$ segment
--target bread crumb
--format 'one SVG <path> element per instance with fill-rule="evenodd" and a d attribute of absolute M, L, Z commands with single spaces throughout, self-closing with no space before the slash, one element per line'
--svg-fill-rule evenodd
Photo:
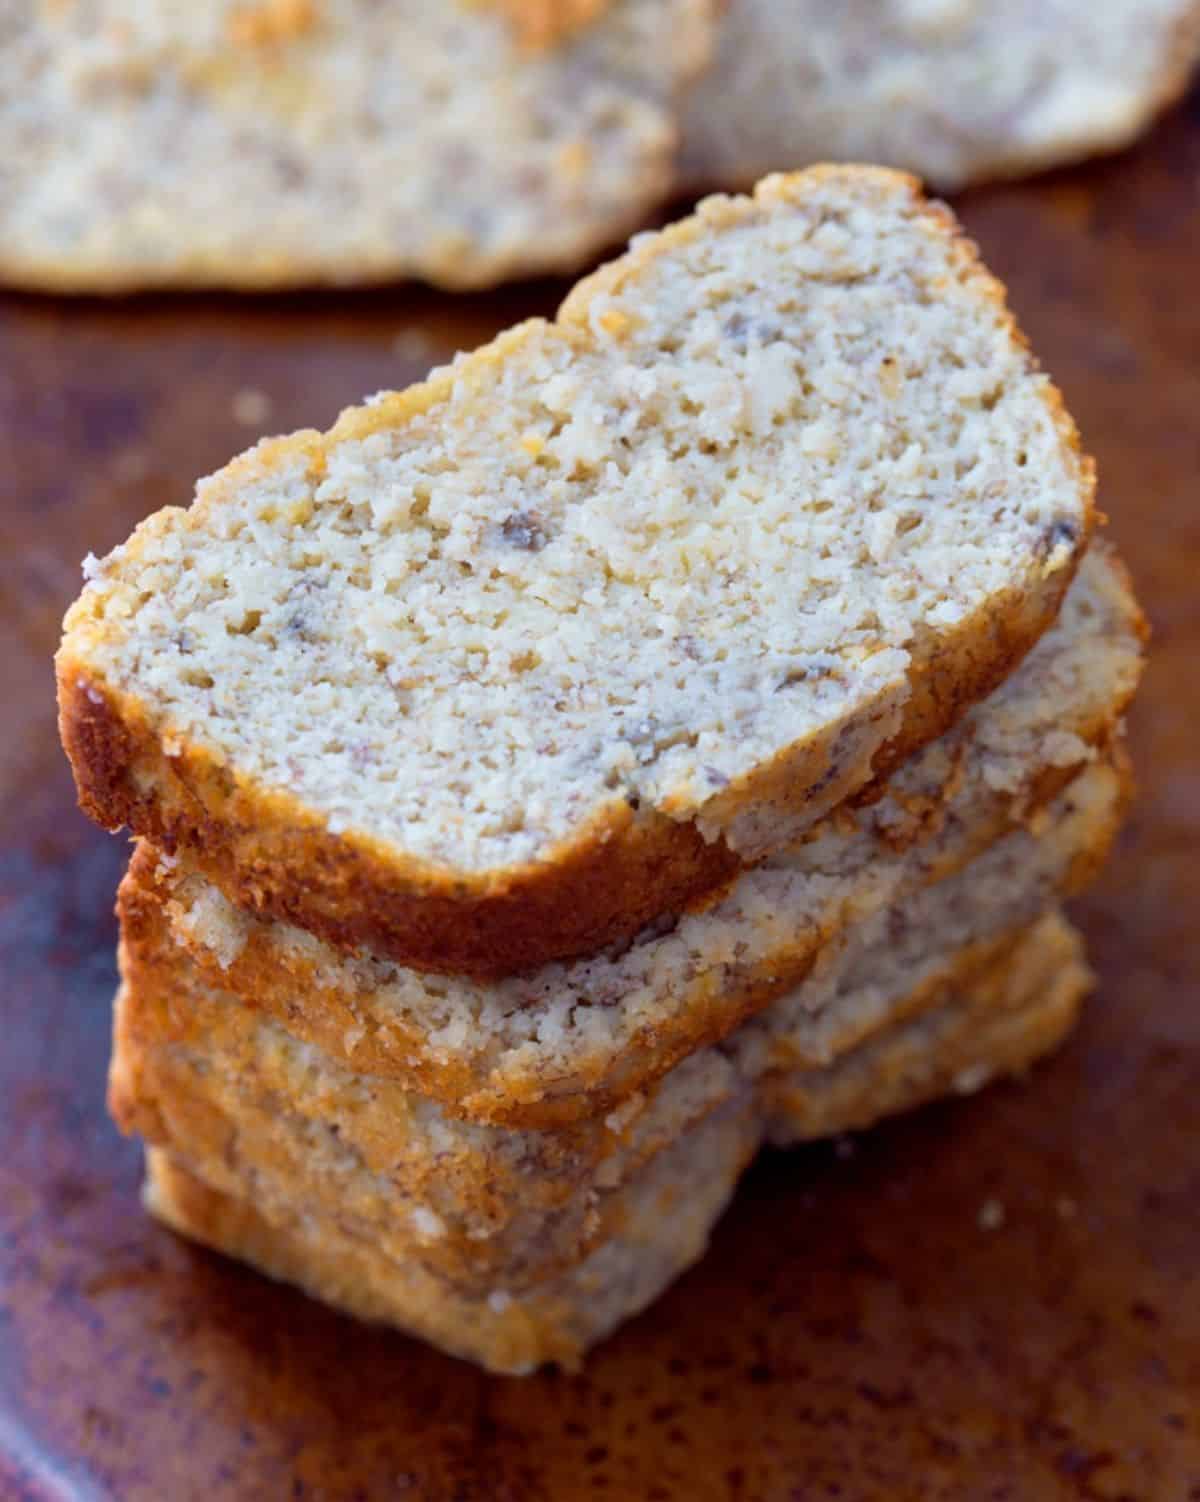
<path fill-rule="evenodd" d="M 1056 1212 L 1060 1219 L 1067 1220 L 1074 1219 L 1078 1212 L 1078 1204 L 1074 1199 L 1066 1196 L 1060 1196 L 1055 1203 Z"/>
<path fill-rule="evenodd" d="M 612 336 L 617 337 L 629 331 L 633 325 L 632 320 L 629 315 L 616 308 L 609 308 L 601 313 L 597 321 L 602 329 Z"/>
<path fill-rule="evenodd" d="M 955 1077 L 953 1083 L 955 1092 L 961 1095 L 968 1095 L 976 1092 L 988 1083 L 992 1075 L 992 1069 L 990 1064 L 981 1062 L 960 1071 Z"/>
<path fill-rule="evenodd" d="M 414 1206 L 411 1212 L 411 1220 L 418 1235 L 424 1240 L 436 1240 L 442 1238 L 446 1233 L 446 1228 L 441 1218 L 426 1206 Z"/>
<path fill-rule="evenodd" d="M 150 468 L 149 458 L 145 451 L 138 449 L 129 449 L 117 455 L 113 462 L 113 468 L 116 479 L 122 484 L 137 484 L 145 478 Z"/>
<path fill-rule="evenodd" d="M 392 342 L 392 348 L 395 354 L 402 359 L 427 366 L 432 363 L 434 352 L 433 346 L 425 334 L 415 329 L 405 329 L 396 334 Z"/>
<path fill-rule="evenodd" d="M 269 419 L 272 409 L 272 404 L 268 395 L 258 388 L 242 388 L 235 393 L 232 404 L 232 416 L 239 425 L 258 429 Z"/>
<path fill-rule="evenodd" d="M 559 153 L 559 166 L 566 175 L 575 178 L 582 178 L 588 168 L 591 158 L 591 152 L 587 141 L 578 140 L 565 143 Z"/>
<path fill-rule="evenodd" d="M 1005 1207 L 1001 1201 L 995 1198 L 988 1198 L 980 1208 L 977 1219 L 978 1225 L 980 1229 L 989 1231 L 998 1229 L 1004 1225 L 1006 1218 Z"/>

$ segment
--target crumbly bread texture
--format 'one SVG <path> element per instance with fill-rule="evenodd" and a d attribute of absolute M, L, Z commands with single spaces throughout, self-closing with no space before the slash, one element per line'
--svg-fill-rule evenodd
<path fill-rule="evenodd" d="M 904 765 L 876 804 L 838 814 L 797 848 L 741 876 L 714 907 L 647 930 L 629 948 L 491 985 L 425 976 L 364 952 L 348 959 L 297 927 L 252 919 L 182 864 L 139 846 L 119 898 L 126 945 L 156 953 L 160 907 L 210 983 L 238 994 L 358 1071 L 393 1077 L 436 1097 L 457 1114 L 511 1124 L 544 1125 L 606 1110 L 706 1040 L 719 1038 L 755 1009 L 800 983 L 826 944 L 847 927 L 885 909 L 905 894 L 958 868 L 1012 826 L 1027 820 L 1112 741 L 1140 674 L 1142 622 L 1122 569 L 1110 553 L 1093 548 L 1057 622 L 1010 680 L 941 740 Z"/>
<path fill-rule="evenodd" d="M 687 922 L 660 961 L 685 945 L 699 957 L 684 969 L 685 994 L 672 992 L 657 963 L 636 972 L 628 989 L 596 989 L 587 1003 L 559 990 L 514 1004 L 480 986 L 472 992 L 447 982 L 441 1009 L 406 1015 L 403 989 L 381 984 L 356 995 L 338 979 L 337 1002 L 354 1001 L 353 1021 L 326 1007 L 327 993 L 303 983 L 275 981 L 268 1000 L 238 984 L 229 986 L 245 1003 L 273 1014 L 293 1033 L 352 1061 L 368 1074 L 383 1053 L 387 1074 L 442 1101 L 448 1112 L 471 1119 L 517 1126 L 558 1126 L 611 1112 L 695 1050 L 723 1038 L 791 987 L 824 983 L 884 923 L 892 907 L 957 878 L 976 851 L 981 830 L 948 822 L 946 835 L 891 859 L 877 847 L 877 864 L 842 874 L 832 860 L 801 879 L 769 871 L 718 918 L 715 932 L 702 916 Z M 1105 762 L 1082 773 L 1041 817 L 1054 828 L 1068 815 L 1111 834 L 1122 816 L 1125 798 L 1123 770 Z M 120 892 L 126 949 L 138 967 L 150 971 L 162 961 L 157 936 L 161 900 L 135 867 Z M 1020 865 L 1051 849 L 1021 828 L 987 851 L 1000 871 L 999 894 Z M 978 879 L 984 855 L 960 879 Z M 368 1036 L 383 1042 L 376 1051 L 362 1047 Z"/>
<path fill-rule="evenodd" d="M 1016 877 L 1010 892 L 993 878 L 908 912 L 892 914 L 887 949 L 865 952 L 837 974 L 775 1003 L 751 1031 L 684 1059 L 657 1085 L 605 1115 L 545 1132 L 488 1126 L 448 1117 L 433 1100 L 392 1081 L 355 1073 L 229 995 L 205 986 L 186 955 L 167 946 L 155 968 L 122 961 L 126 979 L 117 1001 L 109 1105 L 122 1129 L 183 1153 L 193 1164 L 234 1154 L 256 1171 L 263 1194 L 338 1207 L 338 1216 L 396 1256 L 413 1257 L 441 1277 L 468 1286 L 501 1270 L 509 1287 L 522 1287 L 580 1259 L 621 1207 L 616 1192 L 639 1168 L 711 1111 L 750 1089 L 765 1071 L 831 1061 L 880 1028 L 932 1008 L 977 972 L 1006 962 L 1014 928 L 1030 919 L 1056 890 L 1050 867 L 1065 868 L 1061 858 Z"/>
<path fill-rule="evenodd" d="M 617 0 L 460 0 L 463 4 L 481 9 L 492 8 L 507 16 L 525 47 L 535 49 L 553 45 L 593 24 Z"/>
<path fill-rule="evenodd" d="M 213 1180 L 205 1180 L 193 1164 L 160 1148 L 148 1151 L 147 1209 L 179 1231 L 251 1263 L 280 1280 L 299 1284 L 314 1296 L 368 1320 L 393 1324 L 449 1352 L 503 1374 L 525 1374 L 548 1362 L 575 1368 L 586 1349 L 647 1305 L 704 1253 L 710 1231 L 731 1197 L 739 1175 L 758 1145 L 757 1123 L 749 1113 L 721 1111 L 659 1157 L 625 1194 L 620 1230 L 575 1268 L 516 1297 L 501 1284 L 469 1296 L 442 1282 L 412 1260 L 398 1261 L 336 1219 L 314 1214 L 305 1204 L 268 1205 L 253 1173 L 237 1160 L 204 1163 Z"/>
<path fill-rule="evenodd" d="M 718 1046 L 742 1078 L 754 1080 L 792 1070 L 820 1070 L 887 1025 L 929 1009 L 929 994 L 940 995 L 939 952 L 958 954 L 958 976 L 969 977 L 995 957 L 993 947 L 1015 930 L 1033 923 L 1051 904 L 1079 893 L 1094 881 L 1107 859 L 1128 808 L 1132 784 L 1127 758 L 1119 748 L 1110 761 L 1082 772 L 1059 799 L 1037 817 L 1031 830 L 1014 833 L 991 848 L 958 874 L 871 915 L 826 954 L 808 982 L 751 1019 Z"/>
<path fill-rule="evenodd" d="M 678 137 L 674 97 L 711 58 L 713 0 L 620 0 L 548 27 L 528 7 L 420 0 L 216 0 L 190 5 L 172 0 L 4 0 L 0 22 L 0 280 L 55 291 L 120 292 L 156 287 L 268 288 L 418 277 L 452 288 L 482 287 L 521 273 L 574 270 L 639 225 L 671 185 Z"/>
<path fill-rule="evenodd" d="M 876 161 L 913 171 L 944 191 L 986 178 L 1026 173 L 1127 146 L 1183 87 L 1200 48 L 1200 9 L 1195 0 L 1102 0 L 885 0 L 733 0 L 724 16 L 715 65 L 688 95 L 684 111 L 683 182 L 694 191 L 745 186 L 766 172 L 816 161 Z"/>
<path fill-rule="evenodd" d="M 186 1160 L 157 1147 L 148 1152 L 147 1208 L 175 1229 L 364 1319 L 393 1324 L 494 1371 L 519 1375 L 549 1361 L 575 1368 L 587 1349 L 652 1300 L 698 1257 L 758 1139 L 757 1116 L 734 1107 L 716 1113 L 657 1157 L 629 1190 L 619 1228 L 573 1270 L 516 1296 L 500 1286 L 474 1297 L 447 1286 L 414 1261 L 391 1258 L 373 1236 L 359 1236 L 337 1217 L 319 1214 L 303 1203 L 283 1208 L 262 1194 L 259 1181 L 236 1157 L 205 1160 L 206 1179 Z M 1007 967 L 948 1003 L 936 1022 L 917 1023 L 881 1038 L 869 1067 L 841 1077 L 830 1095 L 830 1128 L 863 1122 L 928 1100 L 934 1079 L 948 1090 L 968 1091 L 998 1074 L 1023 1070 L 1063 1037 L 1091 981 L 1075 938 L 1061 919 L 1051 917 L 1020 945 Z M 800 1107 L 781 1092 L 772 1127 L 778 1139 L 812 1134 L 817 1110 L 810 1095 Z M 886 1093 L 855 1099 L 854 1081 L 866 1090 Z"/>
<path fill-rule="evenodd" d="M 1083 1001 L 1093 983 L 1080 934 L 1059 915 L 1050 915 L 1036 927 L 1036 941 L 1016 947 L 1005 969 L 989 971 L 975 981 L 960 1006 L 932 1011 L 898 1028 L 890 1028 L 827 1069 L 769 1076 L 760 1096 L 767 1141 L 780 1146 L 871 1126 L 882 1118 L 944 1096 L 972 1094 L 1002 1075 L 1017 1073 L 1058 1045 L 1075 1024 Z"/>
<path fill-rule="evenodd" d="M 262 1192 L 285 1204 L 295 1198 L 336 1207 L 337 1217 L 396 1256 L 410 1257 L 445 1282 L 468 1288 L 499 1277 L 508 1288 L 523 1287 L 578 1262 L 622 1207 L 618 1192 L 641 1166 L 737 1093 L 735 1073 L 721 1056 L 702 1051 L 673 1072 L 671 1093 L 647 1111 L 643 1102 L 581 1126 L 546 1132 L 521 1131 L 462 1122 L 445 1116 L 435 1103 L 392 1082 L 354 1074 L 223 993 L 202 986 L 185 956 L 149 978 L 134 974 L 118 994 L 108 1104 L 122 1130 L 174 1149 L 198 1165 L 235 1153 L 256 1175 Z"/>
<path fill-rule="evenodd" d="M 1095 767 L 1059 800 L 1036 841 L 1024 834 L 1002 842 L 962 872 L 865 921 L 804 985 L 771 1006 L 720 1046 L 693 1053 L 650 1090 L 624 1102 L 607 1116 L 544 1132 L 455 1121 L 430 1100 L 394 1081 L 354 1072 L 230 995 L 205 986 L 161 923 L 156 937 L 122 953 L 124 988 L 117 1007 L 110 1104 L 121 1127 L 175 1149 L 200 1168 L 233 1152 L 255 1170 L 259 1193 L 328 1207 L 364 1237 L 462 1287 L 502 1274 L 509 1289 L 527 1285 L 578 1259 L 607 1232 L 623 1184 L 660 1150 L 725 1101 L 751 1093 L 771 1074 L 824 1067 L 880 1030 L 937 1007 L 984 968 L 1003 968 L 1019 932 L 1058 898 L 1081 888 L 1104 859 L 1115 831 L 1117 778 Z"/>
<path fill-rule="evenodd" d="M 160 511 L 103 561 L 91 561 L 58 658 L 62 734 L 86 810 L 110 828 L 126 823 L 170 853 L 179 847 L 236 903 L 420 968 L 498 977 L 624 938 L 795 839 L 803 828 L 942 731 L 1005 676 L 1053 620 L 1092 526 L 1093 475 L 1056 391 L 1036 369 L 993 281 L 945 208 L 923 200 L 911 179 L 871 168 L 822 168 L 761 183 L 753 198 L 718 198 L 576 287 L 553 325 L 533 320 L 409 390 L 347 412 L 332 430 L 265 442 L 201 485 L 193 507 Z"/>

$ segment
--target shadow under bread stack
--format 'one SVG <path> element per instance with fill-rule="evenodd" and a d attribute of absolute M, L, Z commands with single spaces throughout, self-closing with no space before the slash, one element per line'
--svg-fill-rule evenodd
<path fill-rule="evenodd" d="M 62 734 L 87 811 L 140 837 L 119 897 L 122 945 L 110 1103 L 119 1123 L 149 1143 L 147 1205 L 172 1226 L 360 1315 L 393 1323 L 499 1372 L 570 1363 L 694 1262 L 757 1146 L 836 1133 L 1025 1066 L 1066 1034 L 1090 982 L 1081 946 L 1060 907 L 1102 864 L 1130 796 L 1120 724 L 1139 677 L 1143 624 L 1119 560 L 1093 537 L 1093 476 L 1056 391 L 1036 369 L 993 281 L 949 215 L 900 174 L 821 168 L 761 183 L 753 198 L 717 199 L 576 286 L 554 322 L 525 323 L 418 385 L 346 412 L 332 430 L 265 442 L 201 485 L 191 509 L 161 511 L 89 573 L 58 658 Z"/>

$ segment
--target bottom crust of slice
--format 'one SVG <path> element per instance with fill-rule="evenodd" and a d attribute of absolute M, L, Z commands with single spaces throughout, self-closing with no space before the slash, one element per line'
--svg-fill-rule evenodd
<path fill-rule="evenodd" d="M 937 1011 L 888 1030 L 828 1070 L 779 1079 L 761 1108 L 749 1100 L 733 1101 L 652 1161 L 646 1172 L 620 1192 L 625 1203 L 609 1238 L 573 1269 L 517 1296 L 499 1286 L 470 1297 L 447 1286 L 413 1261 L 400 1262 L 300 1203 L 284 1218 L 275 1204 L 270 1221 L 246 1199 L 210 1186 L 167 1149 L 149 1148 L 146 1206 L 172 1228 L 366 1320 L 392 1324 L 497 1373 L 520 1374 L 550 1361 L 573 1368 L 587 1349 L 648 1304 L 700 1255 L 764 1129 L 770 1141 L 781 1143 L 858 1127 L 948 1092 L 973 1090 L 993 1076 L 1020 1071 L 1063 1040 L 1091 983 L 1079 938 L 1057 912 L 1039 921 L 1017 945 L 1007 965 L 976 980 Z M 239 1191 L 256 1200 L 254 1183 L 242 1182 Z"/>
<path fill-rule="evenodd" d="M 612 1236 L 573 1269 L 515 1297 L 500 1284 L 471 1297 L 449 1287 L 412 1260 L 398 1262 L 332 1220 L 319 1218 L 300 1203 L 285 1221 L 266 1217 L 255 1204 L 212 1187 L 166 1148 L 147 1148 L 146 1208 L 173 1229 L 255 1267 L 276 1280 L 296 1285 L 312 1296 L 367 1321 L 392 1325 L 497 1374 L 523 1375 L 551 1361 L 568 1370 L 576 1368 L 586 1350 L 645 1307 L 703 1254 L 711 1231 L 759 1143 L 758 1117 L 746 1100 L 724 1109 L 659 1157 L 625 1196 L 624 1213 Z"/>

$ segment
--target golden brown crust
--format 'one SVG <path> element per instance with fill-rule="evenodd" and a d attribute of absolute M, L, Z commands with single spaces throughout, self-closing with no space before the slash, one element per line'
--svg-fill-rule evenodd
<path fill-rule="evenodd" d="M 620 1211 L 612 1196 L 668 1143 L 661 1134 L 632 1142 L 627 1127 L 597 1119 L 560 1132 L 525 1134 L 519 1143 L 504 1128 L 456 1134 L 452 1124 L 432 1138 L 413 1122 L 424 1102 L 391 1081 L 372 1081 L 351 1073 L 297 1095 L 295 1082 L 277 1056 L 258 1047 L 253 1009 L 205 991 L 187 957 L 162 930 L 151 942 L 122 946 L 123 988 L 117 996 L 108 1108 L 122 1131 L 177 1150 L 197 1165 L 237 1156 L 257 1173 L 276 1183 L 291 1183 L 311 1204 L 338 1193 L 320 1166 L 320 1130 L 330 1129 L 329 1158 L 335 1167 L 348 1152 L 358 1155 L 364 1180 L 379 1187 L 338 1208 L 345 1221 L 362 1220 L 364 1202 L 379 1216 L 379 1243 L 412 1258 L 449 1283 L 467 1287 L 494 1272 L 507 1288 L 519 1287 L 580 1260 Z M 433 1240 L 403 1218 L 404 1209 L 425 1205 L 441 1223 Z M 709 1095 L 685 1123 L 690 1127 L 729 1099 L 728 1092 Z"/>
<path fill-rule="evenodd" d="M 321 822 L 288 795 L 244 786 L 200 747 L 188 746 L 180 757 L 168 757 L 135 702 L 94 685 L 83 669 L 64 657 L 59 663 L 60 735 L 76 774 L 80 807 L 110 830 L 128 826 L 168 854 L 184 847 L 189 861 L 235 903 L 253 913 L 302 926 L 346 952 L 362 946 L 418 969 L 493 978 L 602 948 L 612 941 L 630 937 L 664 911 L 679 910 L 731 879 L 741 867 L 725 845 L 706 843 L 696 827 L 616 805 L 553 860 L 475 879 L 414 861 L 407 871 L 378 853 L 366 839 L 328 834 Z"/>
<path fill-rule="evenodd" d="M 122 1044 L 126 1062 L 110 1084 L 110 1110 L 122 1131 L 177 1152 L 211 1181 L 219 1166 L 236 1160 L 262 1185 L 264 1194 L 290 1195 L 317 1215 L 328 1215 L 389 1255 L 418 1265 L 447 1288 L 470 1293 L 498 1285 L 511 1292 L 525 1290 L 574 1267 L 619 1226 L 624 1214 L 623 1191 L 668 1143 L 660 1141 L 612 1181 L 597 1172 L 601 1158 L 588 1170 L 580 1162 L 569 1162 L 570 1180 L 550 1165 L 519 1174 L 497 1156 L 480 1149 L 472 1182 L 468 1162 L 446 1164 L 436 1152 L 419 1161 L 411 1146 L 399 1145 L 385 1171 L 364 1163 L 351 1187 L 319 1161 L 309 1142 L 325 1128 L 344 1131 L 355 1124 L 332 1113 L 314 1119 L 278 1100 L 269 1115 L 265 1106 L 219 1099 L 170 1047 L 152 1045 L 129 1030 Z M 465 1201 L 476 1198 L 478 1223 L 490 1222 L 497 1230 L 487 1237 L 429 1205 L 445 1203 L 445 1174 L 455 1173 Z M 422 1235 L 410 1215 L 419 1206 L 441 1226 L 436 1236 Z M 571 1159 L 570 1146 L 548 1144 L 546 1162 Z"/>
<path fill-rule="evenodd" d="M 204 1001 L 176 963 L 174 991 L 127 984 L 117 1003 L 116 1048 L 110 1084 L 110 1109 L 121 1128 L 180 1155 L 209 1183 L 224 1183 L 228 1165 L 237 1163 L 271 1205 L 291 1199 L 399 1260 L 412 1261 L 468 1297 L 499 1283 L 513 1293 L 568 1270 L 617 1230 L 626 1208 L 621 1190 L 669 1143 L 664 1137 L 623 1165 L 622 1177 L 595 1176 L 604 1155 L 603 1133 L 574 1130 L 546 1133 L 542 1155 L 521 1167 L 480 1142 L 456 1155 L 446 1141 L 433 1151 L 407 1128 L 413 1106 L 395 1091 L 366 1110 L 351 1079 L 343 1095 L 310 1092 L 293 1100 L 286 1078 L 253 1046 L 253 1021 L 242 1008 Z M 896 1064 L 891 1074 L 924 1057 L 910 1036 L 913 1020 L 940 1011 L 981 1021 L 1027 998 L 1036 980 L 1041 985 L 1062 944 L 1034 969 L 1033 962 L 1047 947 L 1044 931 L 1056 918 L 949 955 L 945 967 L 898 1004 L 870 1044 L 848 1037 L 850 1051 L 842 1065 L 789 1069 L 781 1083 L 769 1076 L 762 1087 L 769 1102 L 790 1091 L 808 1102 L 808 1119 L 819 1129 L 826 1101 L 838 1130 L 849 1101 L 864 1123 L 874 1097 L 853 1083 L 867 1071 L 878 1076 L 877 1055 Z M 445 1215 L 444 1179 L 454 1174 L 462 1205 L 497 1228 L 487 1240 Z M 443 1230 L 433 1242 L 420 1236 L 407 1216 L 414 1203 L 436 1213 Z M 728 1095 L 677 1123 L 672 1142 L 730 1099 Z M 226 1080 L 241 1080 L 249 1070 L 258 1097 L 226 1089 Z M 189 1064 L 184 1050 L 194 1043 L 207 1052 L 201 1066 Z M 327 1153 L 321 1147 L 321 1129 L 328 1129 L 337 1147 Z M 881 1103 L 896 1099 L 895 1084 L 878 1091 Z M 962 1052 L 961 1029 L 954 1029 L 956 1057 Z M 344 1153 L 355 1155 L 357 1166 L 347 1171 Z"/>
<path fill-rule="evenodd" d="M 698 822 L 648 809 L 634 811 L 616 797 L 596 810 L 590 822 L 537 861 L 478 874 L 448 870 L 358 834 L 332 835 L 319 817 L 286 793 L 241 779 L 196 744 L 171 757 L 136 698 L 98 680 L 71 646 L 89 635 L 86 599 L 69 614 L 57 665 L 61 735 L 72 764 L 83 809 L 108 829 L 128 826 L 170 854 L 183 845 L 198 868 L 235 903 L 255 913 L 298 924 L 344 950 L 362 946 L 413 968 L 494 978 L 590 953 L 633 936 L 652 919 L 702 901 L 737 872 L 739 861 L 720 841 L 705 843 Z M 739 809 L 783 814 L 834 806 L 938 736 L 1015 667 L 1055 618 L 1094 526 L 1094 471 L 1055 387 L 1045 397 L 1065 448 L 1074 455 L 1082 517 L 1047 543 L 1047 558 L 1027 560 L 1024 581 L 947 633 L 928 632 L 913 644 L 910 696 L 897 731 L 874 759 L 865 752 L 838 754 L 842 724 L 803 739 L 733 784 L 703 808 L 705 829 L 724 823 Z M 618 290 L 647 263 L 719 224 L 848 173 L 873 184 L 880 194 L 905 192 L 930 227 L 950 242 L 953 272 L 999 312 L 1013 339 L 1023 344 L 1000 283 L 987 272 L 946 207 L 921 200 L 915 180 L 906 174 L 819 166 L 786 178 L 766 178 L 753 200 L 710 200 L 699 214 L 672 226 L 578 284 L 559 310 L 558 325 L 569 340 L 587 339 L 593 299 Z M 333 442 L 404 422 L 444 398 L 455 376 L 448 374 L 344 414 L 328 437 Z M 239 459 L 210 484 L 204 505 L 216 504 L 243 478 L 301 452 L 315 473 L 325 462 L 320 435 L 302 432 Z M 480 366 L 507 357 L 530 335 L 525 324 L 469 357 Z"/>
<path fill-rule="evenodd" d="M 686 1055 L 725 1036 L 746 1018 L 804 981 L 824 946 L 837 936 L 829 924 L 808 926 L 791 947 L 772 950 L 769 963 L 741 975 L 736 989 L 701 974 L 688 983 L 686 1003 L 655 1023 L 618 1058 L 579 1059 L 570 1088 L 549 1093 L 538 1077 L 516 1078 L 510 1071 L 495 1079 L 468 1055 L 430 1051 L 419 1028 L 393 1013 L 384 1032 L 374 1026 L 368 997 L 340 985 L 310 951 L 276 943 L 269 927 L 251 923 L 238 953 L 222 962 L 180 924 L 173 931 L 208 984 L 230 991 L 357 1071 L 397 1080 L 438 1100 L 450 1114 L 496 1124 L 536 1127 L 558 1126 L 608 1111 L 635 1090 L 644 1089 Z M 1079 765 L 1043 767 L 1026 787 L 998 796 L 968 837 L 956 842 L 953 857 L 929 858 L 922 878 L 929 883 L 947 877 L 1015 827 L 1038 821 L 1044 808 L 1079 773 Z M 176 902 L 173 873 L 162 868 L 153 848 L 139 844 L 118 896 L 125 950 L 139 964 L 155 966 L 163 949 L 160 936 L 169 906 Z M 1099 722 L 1073 726 L 1082 741 L 1116 766 L 1119 779 L 1128 787 L 1128 761 L 1113 744 L 1125 702 L 1117 699 Z M 925 806 L 911 810 L 911 824 L 890 839 L 921 845 L 938 833 L 945 809 Z M 1119 801 L 1107 826 L 1097 832 L 1095 865 L 1102 860 L 1124 806 Z"/>
<path fill-rule="evenodd" d="M 346 1222 L 457 1286 L 469 1287 L 492 1274 L 512 1290 L 572 1265 L 609 1233 L 621 1207 L 617 1191 L 672 1141 L 747 1087 L 726 1064 L 710 1088 L 684 1092 L 650 1131 L 639 1130 L 654 1108 L 651 1104 L 617 1119 L 592 1119 L 554 1130 L 517 1134 L 498 1127 L 466 1134 L 450 1125 L 432 1141 L 412 1120 L 422 1103 L 396 1082 L 333 1069 L 299 1089 L 273 1045 L 261 1042 L 254 1008 L 199 984 L 194 967 L 161 926 L 154 936 L 122 951 L 123 986 L 117 1004 L 108 1107 L 122 1130 L 161 1146 L 172 1146 L 195 1165 L 228 1160 L 232 1149 L 265 1180 L 292 1185 L 310 1206 L 335 1205 Z M 832 1058 L 857 1048 L 876 1029 L 890 1030 L 984 984 L 981 977 L 1007 964 L 1024 932 L 1009 932 L 959 949 L 882 1015 L 865 1020 L 852 1010 L 826 1045 Z M 352 1204 L 334 1177 L 343 1152 L 359 1156 L 365 1188 Z M 438 1214 L 437 1239 L 423 1238 L 397 1209 L 421 1203 Z M 771 1068 L 820 1067 L 777 1047 Z M 325 1157 L 319 1148 L 322 1131 L 333 1134 Z"/>
<path fill-rule="evenodd" d="M 454 1355 L 468 1359 L 499 1375 L 521 1375 L 545 1363 L 557 1363 L 568 1369 L 577 1368 L 582 1352 L 551 1317 L 532 1317 L 519 1306 L 503 1319 L 472 1319 L 473 1311 L 456 1309 L 454 1299 L 438 1299 L 428 1287 L 410 1298 L 387 1285 L 390 1269 L 381 1269 L 369 1245 L 353 1241 L 333 1227 L 307 1245 L 297 1230 L 273 1226 L 255 1206 L 211 1186 L 163 1148 L 150 1148 L 146 1155 L 147 1180 L 144 1192 L 145 1208 L 173 1230 L 214 1250 L 247 1263 L 274 1280 L 291 1284 L 317 1299 L 365 1321 L 392 1324 Z"/>
<path fill-rule="evenodd" d="M 414 1265 L 384 1255 L 373 1236 L 360 1234 L 306 1202 L 290 1210 L 260 1193 L 237 1160 L 206 1159 L 203 1167 L 158 1148 L 148 1152 L 147 1206 L 176 1230 L 252 1264 L 362 1318 L 397 1325 L 494 1370 L 520 1373 L 548 1360 L 576 1366 L 584 1351 L 657 1293 L 701 1252 L 709 1229 L 757 1139 L 752 1123 L 735 1114 L 681 1140 L 664 1159 L 670 1169 L 629 1201 L 618 1231 L 577 1268 L 513 1298 L 468 1294 L 448 1288 Z M 1060 919 L 1050 918 L 1015 948 L 1011 964 L 931 1020 L 888 1035 L 825 1093 L 808 1092 L 795 1080 L 775 1098 L 772 1128 L 779 1141 L 859 1126 L 953 1089 L 977 1088 L 984 1078 L 1023 1069 L 1063 1038 L 1091 981 L 1074 937 Z"/>
<path fill-rule="evenodd" d="M 332 1215 L 390 1255 L 407 1257 L 448 1287 L 471 1291 L 495 1282 L 511 1291 L 523 1289 L 579 1263 L 620 1217 L 619 1182 L 601 1197 L 584 1181 L 575 1185 L 575 1196 L 546 1210 L 530 1209 L 556 1178 L 491 1183 L 495 1161 L 480 1154 L 477 1189 L 493 1201 L 492 1219 L 507 1222 L 501 1232 L 486 1238 L 438 1216 L 446 1231 L 435 1238 L 421 1236 L 407 1218 L 413 1206 L 426 1207 L 426 1191 L 440 1175 L 438 1161 L 395 1165 L 376 1193 L 365 1182 L 349 1202 L 342 1184 L 313 1163 L 311 1154 L 294 1151 L 302 1136 L 283 1103 L 269 1133 L 260 1131 L 264 1112 L 217 1100 L 170 1049 L 127 1040 L 123 1073 L 110 1084 L 109 1109 L 123 1132 L 142 1137 L 148 1144 L 172 1148 L 212 1179 L 212 1164 L 228 1163 L 233 1154 L 263 1182 L 284 1187 L 313 1212 Z"/>

